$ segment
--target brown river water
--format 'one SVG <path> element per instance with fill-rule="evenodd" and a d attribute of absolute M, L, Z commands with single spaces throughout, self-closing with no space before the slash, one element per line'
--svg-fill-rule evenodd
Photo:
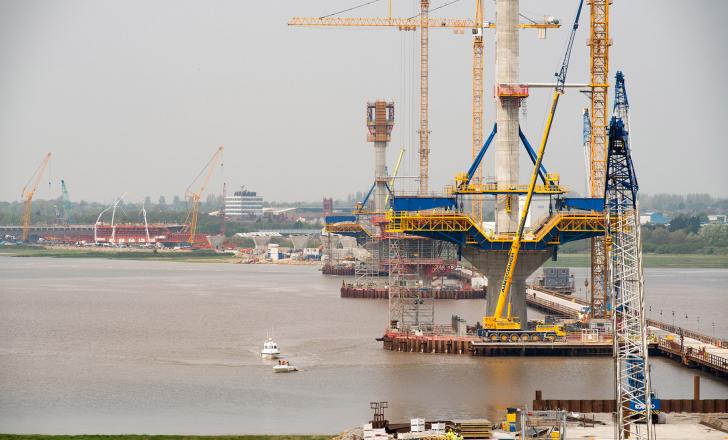
<path fill-rule="evenodd" d="M 338 298 L 342 278 L 322 276 L 317 267 L 105 260 L 0 257 L 0 433 L 138 433 L 157 434 L 334 433 L 370 419 L 369 401 L 389 400 L 388 419 L 402 421 L 411 417 L 441 418 L 502 417 L 505 406 L 529 404 L 539 388 L 546 398 L 611 398 L 612 361 L 604 357 L 523 357 L 497 358 L 388 352 L 374 339 L 382 334 L 387 320 L 387 301 Z M 701 316 L 701 330 L 721 336 L 728 336 L 725 317 L 728 310 L 728 270 L 700 269 L 647 269 L 646 282 L 651 316 L 670 322 L 676 309 L 676 323 L 697 329 L 697 316 Z M 692 398 L 692 375 L 697 374 L 663 358 L 652 358 L 654 389 L 664 398 Z M 272 374 L 273 361 L 263 361 L 258 354 L 271 328 L 286 358 L 303 371 L 293 374 Z M 439 301 L 436 310 L 436 321 L 447 324 L 454 312 L 473 322 L 481 317 L 485 301 Z M 702 398 L 728 397 L 728 383 L 702 373 Z"/>

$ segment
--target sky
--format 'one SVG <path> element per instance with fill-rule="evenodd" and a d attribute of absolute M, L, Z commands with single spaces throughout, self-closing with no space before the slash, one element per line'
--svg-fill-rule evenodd
<path fill-rule="evenodd" d="M 390 29 L 289 27 L 286 23 L 291 16 L 321 16 L 366 2 L 362 0 L 288 0 L 266 1 L 224 0 L 0 0 L 0 201 L 20 200 L 21 190 L 47 151 L 54 155 L 36 197 L 44 199 L 60 196 L 60 179 L 65 179 L 72 200 L 109 202 L 122 193 L 131 201 L 183 195 L 220 144 L 225 146 L 223 166 L 215 170 L 207 191 L 220 194 L 223 180 L 231 191 L 243 185 L 272 201 L 313 201 L 368 190 L 373 180 L 373 145 L 366 142 L 365 103 L 380 98 L 395 101 L 396 122 L 388 155 L 391 170 L 400 148 L 406 149 L 397 189 L 414 191 L 417 172 L 418 34 Z M 618 70 L 624 71 L 630 103 L 633 156 L 642 193 L 704 193 L 728 198 L 727 153 L 724 136 L 728 97 L 725 85 L 728 2 L 721 0 L 683 1 L 669 0 L 617 1 L 611 6 L 610 78 Z M 443 29 L 430 30 L 430 188 L 440 189 L 471 164 L 471 37 Z M 533 29 L 520 32 L 521 82 L 547 82 L 559 70 L 577 0 L 521 0 L 521 13 L 536 20 L 551 14 L 565 25 L 540 41 Z M 544 162 L 549 171 L 561 173 L 562 182 L 577 192 L 585 192 L 581 109 L 590 103 L 584 95 L 570 88 L 560 102 Z M 533 145 L 538 143 L 551 91 L 534 89 L 521 114 L 521 125 Z M 567 82 L 589 83 L 587 8 L 575 41 Z M 488 132 L 493 123 L 494 30 L 485 30 L 485 127 Z M 474 1 L 461 0 L 433 12 L 431 16 L 472 18 Z M 383 0 L 341 16 L 385 16 L 388 10 Z M 394 0 L 393 16 L 415 16 L 419 0 Z M 485 19 L 494 22 L 494 1 L 485 0 Z M 521 179 L 525 184 L 530 169 L 522 154 Z M 486 175 L 493 175 L 492 151 L 485 158 Z M 432 0 L 432 10 L 452 0 Z"/>

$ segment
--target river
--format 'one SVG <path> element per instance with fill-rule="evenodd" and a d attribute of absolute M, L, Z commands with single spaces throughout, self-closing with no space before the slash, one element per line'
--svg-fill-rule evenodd
<path fill-rule="evenodd" d="M 612 361 L 608 357 L 534 358 L 496 358 L 387 352 L 374 340 L 382 334 L 387 320 L 387 300 L 339 299 L 340 278 L 323 276 L 316 267 L 144 261 L 0 257 L 0 432 L 13 433 L 281 434 L 334 433 L 370 419 L 369 401 L 389 401 L 388 419 L 402 421 L 411 417 L 441 418 L 502 417 L 505 406 L 530 404 L 536 390 L 542 390 L 545 398 L 610 398 L 612 394 Z M 725 320 L 728 269 L 647 269 L 646 280 L 651 315 L 669 322 L 675 309 L 677 324 L 701 322 L 701 330 L 710 334 L 714 320 L 717 335 L 728 336 Z M 654 389 L 664 398 L 691 398 L 693 375 L 698 374 L 663 358 L 652 358 Z M 258 354 L 267 333 L 272 330 L 287 359 L 304 370 L 293 375 L 272 374 L 273 361 L 262 361 Z M 446 324 L 454 312 L 473 323 L 484 311 L 483 300 L 437 302 L 436 320 Z M 702 398 L 726 398 L 728 383 L 702 373 Z"/>

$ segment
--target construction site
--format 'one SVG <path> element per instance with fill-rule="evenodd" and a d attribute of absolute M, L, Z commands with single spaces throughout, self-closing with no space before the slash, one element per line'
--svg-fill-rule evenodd
<path fill-rule="evenodd" d="M 443 353 L 479 356 L 610 356 L 614 358 L 614 402 L 602 411 L 616 413 L 615 438 L 654 438 L 659 413 L 669 410 L 651 390 L 649 355 L 664 355 L 680 360 L 683 365 L 701 368 L 723 377 L 728 373 L 728 343 L 703 334 L 686 335 L 681 329 L 646 318 L 638 201 L 638 168 L 632 160 L 626 75 L 620 70 L 610 70 L 609 1 L 578 1 L 574 19 L 564 24 L 568 36 L 560 70 L 552 81 L 524 82 L 519 74 L 519 36 L 522 28 L 534 28 L 544 38 L 547 30 L 563 26 L 553 17 L 520 23 L 519 0 L 495 0 L 495 22 L 484 22 L 482 2 L 476 1 L 475 19 L 429 18 L 429 0 L 421 0 L 418 17 L 408 18 L 378 18 L 334 17 L 309 18 L 295 16 L 288 25 L 326 27 L 389 27 L 420 32 L 418 158 L 417 193 L 402 192 L 399 173 L 403 150 L 390 174 L 385 160 L 395 120 L 395 102 L 378 100 L 366 104 L 367 141 L 374 146 L 373 184 L 351 215 L 326 217 L 326 232 L 330 246 L 324 274 L 349 276 L 350 281 L 342 281 L 341 297 L 389 300 L 388 324 L 380 340 L 385 350 L 415 353 Z M 429 187 L 428 64 L 428 35 L 431 28 L 445 28 L 472 34 L 472 164 L 443 189 Z M 559 101 L 567 90 L 588 95 L 591 105 L 583 110 L 583 145 L 589 192 L 577 198 L 560 181 L 559 173 L 543 161 L 551 133 L 560 129 L 553 123 Z M 591 242 L 591 262 L 587 300 L 572 297 L 573 283 L 543 282 L 551 276 L 545 273 L 538 283 L 526 283 L 548 259 L 558 260 L 558 247 L 581 239 Z M 552 98 L 541 136 L 531 143 L 521 128 L 519 113 L 534 89 L 552 89 Z M 457 316 L 435 319 L 438 299 L 479 299 L 481 294 L 488 295 L 482 321 L 469 323 Z M 494 27 L 496 45 L 493 107 L 483 105 L 490 96 L 483 88 L 483 33 Z M 346 265 L 336 258 L 333 245 L 337 237 L 355 239 L 359 254 Z M 588 21 L 589 60 L 571 60 L 576 33 Z M 591 75 L 590 84 L 567 83 L 569 66 L 586 63 Z M 519 181 L 519 158 L 524 152 L 532 162 L 528 182 Z M 484 177 L 484 162 L 490 148 L 496 175 Z M 529 320 L 528 306 L 542 311 L 546 318 Z M 494 222 L 483 222 L 486 205 L 492 209 Z M 724 400 L 717 407 L 711 401 L 709 412 L 724 412 Z M 565 433 L 556 428 L 552 438 L 564 438 Z M 570 406 L 557 404 L 546 409 L 557 411 Z M 474 280 L 484 280 L 474 288 Z"/>
<path fill-rule="evenodd" d="M 380 352 L 392 357 L 442 355 L 443 362 L 480 361 L 495 357 L 605 357 L 614 361 L 598 375 L 611 377 L 613 399 L 598 398 L 585 389 L 581 399 L 546 396 L 534 389 L 534 399 L 521 407 L 508 409 L 502 422 L 480 419 L 457 420 L 445 415 L 434 421 L 415 417 L 407 423 L 390 422 L 383 414 L 389 402 L 371 402 L 372 420 L 342 435 L 342 439 L 384 440 L 390 438 L 458 440 L 466 439 L 605 438 L 625 439 L 698 438 L 679 413 L 691 413 L 690 426 L 705 425 L 717 432 L 728 433 L 728 398 L 701 399 L 700 376 L 695 376 L 693 398 L 669 399 L 656 392 L 651 382 L 651 358 L 660 356 L 682 369 L 692 369 L 728 381 L 728 341 L 706 331 L 692 331 L 672 323 L 647 316 L 640 223 L 640 164 L 633 160 L 633 152 L 645 147 L 633 141 L 630 119 L 630 65 L 614 66 L 609 56 L 627 42 L 613 42 L 610 33 L 610 0 L 573 0 L 573 17 L 531 16 L 523 13 L 519 0 L 474 0 L 471 18 L 448 18 L 435 15 L 430 0 L 418 0 L 418 13 L 410 17 L 392 16 L 392 0 L 386 0 L 387 15 L 355 17 L 358 6 L 320 17 L 291 17 L 286 31 L 304 40 L 299 28 L 353 28 L 373 32 L 390 28 L 413 35 L 418 67 L 415 77 L 417 101 L 405 107 L 417 114 L 399 114 L 400 102 L 374 95 L 361 104 L 361 138 L 372 150 L 371 161 L 351 168 L 371 183 L 350 212 L 334 212 L 332 200 L 324 198 L 324 229 L 245 232 L 239 238 L 253 241 L 246 261 L 280 261 L 294 254 L 320 267 L 321 276 L 338 287 L 336 301 L 386 303 L 387 316 L 381 316 L 381 333 L 367 335 Z M 48 152 L 22 190 L 23 214 L 21 224 L 0 226 L 0 235 L 7 242 L 124 248 L 223 251 L 226 234 L 226 189 L 223 183 L 217 233 L 200 233 L 201 205 L 202 198 L 212 193 L 211 179 L 222 174 L 224 146 L 210 149 L 207 161 L 185 190 L 188 212 L 184 223 L 148 222 L 144 204 L 134 222 L 119 222 L 126 193 L 100 211 L 94 224 L 73 223 L 70 199 L 63 180 L 58 225 L 33 223 L 33 201 L 52 158 Z M 465 35 L 472 48 L 469 95 L 471 102 L 470 142 L 463 146 L 430 142 L 430 31 L 439 29 Z M 554 147 L 553 134 L 562 130 L 557 121 L 577 117 L 582 125 L 582 144 L 573 149 L 573 162 L 583 164 L 587 191 L 584 195 L 562 184 L 558 161 L 547 163 L 545 153 Z M 561 66 L 552 77 L 523 79 L 519 49 L 522 36 L 563 40 L 563 52 L 546 54 Z M 444 187 L 433 187 L 431 150 L 466 149 L 469 159 Z M 559 260 L 561 246 L 580 242 L 589 248 L 588 275 L 582 296 L 575 274 Z M 539 133 L 529 133 L 522 121 L 533 93 L 549 94 L 547 112 L 528 111 L 545 120 Z M 417 120 L 407 128 L 415 143 L 400 147 L 395 163 L 387 163 L 395 128 L 403 120 Z M 476 321 L 439 310 L 451 301 L 479 308 Z M 577 98 L 586 103 L 581 115 L 561 114 L 557 120 L 560 100 Z M 262 197 L 243 188 L 237 193 L 242 215 L 243 197 L 256 198 L 255 212 L 263 210 Z M 496 41 L 492 64 L 486 63 L 485 38 Z M 573 46 L 586 40 L 588 58 L 572 56 Z M 568 82 L 575 69 L 589 74 L 589 82 Z M 484 75 L 491 68 L 494 79 L 493 90 L 485 86 Z M 292 243 L 290 250 L 270 241 L 283 236 Z M 403 166 L 407 159 L 416 164 L 415 172 Z"/>

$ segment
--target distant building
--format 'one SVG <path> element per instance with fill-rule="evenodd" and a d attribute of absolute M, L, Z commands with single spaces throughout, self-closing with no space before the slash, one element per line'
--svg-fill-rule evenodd
<path fill-rule="evenodd" d="M 263 214 L 263 198 L 255 192 L 246 190 L 242 187 L 241 190 L 235 192 L 233 196 L 229 196 L 225 197 L 225 217 L 228 219 L 237 219 L 255 217 L 261 217 Z"/>
<path fill-rule="evenodd" d="M 323 215 L 325 216 L 329 216 L 333 214 L 333 199 L 331 198 L 323 198 Z"/>
<path fill-rule="evenodd" d="M 728 223 L 728 216 L 723 214 L 719 215 L 708 215 L 708 223 L 711 224 L 724 224 Z"/>
<path fill-rule="evenodd" d="M 653 212 L 649 213 L 645 213 L 644 215 L 640 215 L 640 224 L 648 224 L 661 225 L 665 225 L 669 223 L 669 219 L 665 215 L 660 212 Z"/>

